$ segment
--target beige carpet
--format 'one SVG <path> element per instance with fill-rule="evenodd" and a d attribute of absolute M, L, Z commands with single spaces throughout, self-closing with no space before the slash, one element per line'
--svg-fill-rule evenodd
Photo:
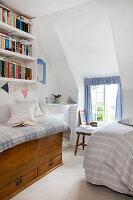
<path fill-rule="evenodd" d="M 133 198 L 131 198 L 126 196 L 115 192 L 103 186 L 98 186 L 92 185 L 86 182 L 85 177 L 83 166 L 83 156 L 84 152 L 83 150 L 79 150 L 77 155 L 75 158 L 73 155 L 74 149 L 72 148 L 66 148 L 63 152 L 63 159 L 64 165 L 52 172 L 35 183 L 23 191 L 13 198 L 11 199 L 14 200 L 129 200 Z"/>

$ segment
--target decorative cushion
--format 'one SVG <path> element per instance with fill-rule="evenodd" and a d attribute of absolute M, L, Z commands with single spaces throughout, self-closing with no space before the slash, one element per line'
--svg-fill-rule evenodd
<path fill-rule="evenodd" d="M 36 117 L 43 116 L 45 115 L 41 112 L 39 104 L 37 101 L 24 101 L 17 99 L 16 98 L 15 103 L 25 103 L 29 102 L 30 103 L 34 103 L 34 116 Z"/>
<path fill-rule="evenodd" d="M 118 123 L 122 123 L 121 124 L 133 126 L 133 116 L 132 116 L 130 117 L 129 117 L 125 119 L 120 120 Z"/>
<path fill-rule="evenodd" d="M 34 109 L 35 105 L 34 102 L 27 102 L 23 103 L 14 103 L 10 105 L 11 117 L 9 121 L 7 122 L 10 124 L 19 123 L 27 120 L 32 121 L 36 121 L 36 119 L 34 117 Z"/>

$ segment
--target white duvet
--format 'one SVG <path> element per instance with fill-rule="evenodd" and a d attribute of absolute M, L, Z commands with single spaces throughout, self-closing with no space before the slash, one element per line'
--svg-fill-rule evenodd
<path fill-rule="evenodd" d="M 132 137 L 133 140 L 133 127 L 121 124 L 120 124 L 116 122 L 101 128 L 98 128 L 90 138 L 88 144 L 84 159 L 84 166 L 85 170 L 86 178 L 87 181 L 93 184 L 102 185 L 104 185 L 118 192 L 128 194 L 133 194 L 133 188 L 129 186 L 131 186 L 133 182 L 133 181 L 128 174 L 133 172 L 133 160 L 132 156 L 133 142 L 130 142 Z M 132 171 L 125 175 L 125 174 L 124 170 L 128 170 Z M 130 159 L 126 156 L 130 154 Z M 126 183 L 130 181 L 130 185 Z M 130 145 L 127 144 L 130 143 Z M 116 147 L 119 146 L 119 148 Z M 131 176 L 133 175 L 132 173 Z"/>

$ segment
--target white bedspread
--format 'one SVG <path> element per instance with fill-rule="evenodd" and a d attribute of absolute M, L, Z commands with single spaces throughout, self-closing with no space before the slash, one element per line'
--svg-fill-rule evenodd
<path fill-rule="evenodd" d="M 132 186 L 133 184 L 133 176 L 132 179 L 128 173 L 132 174 L 133 168 L 132 154 L 133 156 L 133 138 L 131 142 L 131 140 L 133 132 L 133 127 L 125 125 L 120 124 L 116 122 L 108 125 L 104 127 L 97 129 L 91 137 L 88 143 L 87 149 L 85 153 L 84 164 L 84 165 L 86 176 L 87 181 L 98 185 L 104 185 L 116 191 L 127 194 L 133 194 Z M 129 145 L 127 144 L 127 140 L 131 144 Z M 117 159 L 121 159 L 120 163 Z M 119 153 L 122 152 L 122 155 Z M 123 151 L 123 147 L 124 145 L 124 149 Z M 123 171 L 123 175 L 122 177 L 122 173 Z"/>

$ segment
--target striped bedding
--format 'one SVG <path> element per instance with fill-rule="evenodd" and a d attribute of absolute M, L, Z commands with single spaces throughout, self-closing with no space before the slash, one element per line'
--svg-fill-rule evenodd
<path fill-rule="evenodd" d="M 38 119 L 38 121 L 36 125 L 35 126 L 31 126 L 21 127 L 12 128 L 12 125 L 11 125 L 4 123 L 0 123 L 0 152 L 2 152 L 5 150 L 22 143 L 32 140 L 48 136 L 61 132 L 63 132 L 63 137 L 70 141 L 70 135 L 71 131 L 69 126 L 64 122 L 60 120 L 52 119 L 46 119 L 40 118 L 42 119 Z"/>
<path fill-rule="evenodd" d="M 121 124 L 120 124 L 116 122 L 101 128 L 98 128 L 90 138 L 88 144 L 84 159 L 84 166 L 85 170 L 86 178 L 87 181 L 93 184 L 100 185 L 104 185 L 118 192 L 133 195 L 133 127 Z"/>

